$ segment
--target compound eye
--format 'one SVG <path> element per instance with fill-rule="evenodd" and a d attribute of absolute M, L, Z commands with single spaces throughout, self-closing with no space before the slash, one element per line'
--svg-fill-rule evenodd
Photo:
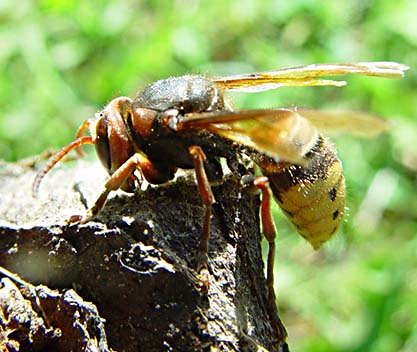
<path fill-rule="evenodd" d="M 103 166 L 109 171 L 111 170 L 111 160 L 109 143 L 108 128 L 108 122 L 107 115 L 103 112 L 99 112 L 99 118 L 96 124 L 96 139 L 95 146 L 96 152 Z"/>

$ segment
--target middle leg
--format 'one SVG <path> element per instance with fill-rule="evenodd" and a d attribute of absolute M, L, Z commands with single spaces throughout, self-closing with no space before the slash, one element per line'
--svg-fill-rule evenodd
<path fill-rule="evenodd" d="M 204 166 L 204 162 L 206 157 L 201 147 L 197 146 L 189 146 L 189 152 L 193 159 L 196 175 L 198 187 L 201 197 L 205 207 L 205 212 L 203 226 L 201 232 L 197 256 L 197 272 L 202 275 L 204 284 L 208 286 L 208 246 L 210 235 L 210 229 L 212 205 L 215 201 Z"/>

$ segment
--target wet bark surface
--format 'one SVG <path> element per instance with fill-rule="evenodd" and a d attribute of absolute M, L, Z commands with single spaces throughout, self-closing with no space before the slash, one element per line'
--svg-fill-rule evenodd
<path fill-rule="evenodd" d="M 216 202 L 213 207 L 212 228 L 209 248 L 210 284 L 206 290 L 195 271 L 195 258 L 204 209 L 192 174 L 186 174 L 165 185 L 136 191 L 133 195 L 115 191 L 95 220 L 83 225 L 68 225 L 67 221 L 71 215 L 84 213 L 102 190 L 106 175 L 97 163 L 79 162 L 56 169 L 49 174 L 42 185 L 37 199 L 33 198 L 30 189 L 35 173 L 31 167 L 4 163 L 0 164 L 0 265 L 22 278 L 14 279 L 3 273 L 0 291 L 0 341 L 12 351 L 13 346 L 30 346 L 30 350 L 42 350 L 52 344 L 58 351 L 108 351 L 205 351 L 214 350 L 227 351 L 286 350 L 276 342 L 280 339 L 271 323 L 265 287 L 264 267 L 261 255 L 259 223 L 259 198 L 241 187 L 238 177 L 228 176 L 221 185 L 213 187 Z M 14 315 L 13 303 L 17 300 L 27 314 L 24 325 Z M 45 338 L 31 339 L 32 320 L 44 326 L 37 332 Z M 65 326 L 81 326 L 76 333 L 68 331 Z"/>

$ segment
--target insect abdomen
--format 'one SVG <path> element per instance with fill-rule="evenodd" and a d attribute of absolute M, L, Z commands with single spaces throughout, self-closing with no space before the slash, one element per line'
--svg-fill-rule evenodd
<path fill-rule="evenodd" d="M 299 232 L 316 250 L 335 233 L 341 223 L 345 207 L 345 179 L 343 174 L 342 165 L 333 147 L 323 137 L 319 137 L 317 143 L 305 157 L 309 162 L 305 165 L 296 165 L 285 163 L 279 163 L 273 172 L 271 167 L 262 168 L 265 175 L 269 177 L 271 188 L 278 203 L 288 218 L 296 227 Z"/>

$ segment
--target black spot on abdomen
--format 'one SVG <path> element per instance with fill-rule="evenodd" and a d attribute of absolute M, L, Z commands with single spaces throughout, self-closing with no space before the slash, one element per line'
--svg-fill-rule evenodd
<path fill-rule="evenodd" d="M 335 201 L 337 192 L 335 188 L 334 187 L 332 188 L 328 191 L 330 199 L 332 202 Z"/>

